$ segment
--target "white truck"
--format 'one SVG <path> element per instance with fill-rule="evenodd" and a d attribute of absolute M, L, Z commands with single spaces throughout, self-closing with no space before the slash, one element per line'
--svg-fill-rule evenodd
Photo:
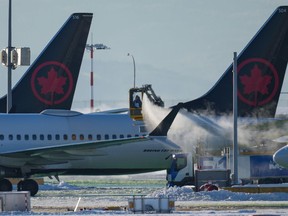
<path fill-rule="evenodd" d="M 199 156 L 197 162 L 193 161 L 193 157 L 191 153 L 180 153 L 171 155 L 171 165 L 167 172 L 167 176 L 168 186 L 175 186 L 194 185 L 197 192 L 203 184 L 208 183 L 222 187 L 231 186 L 231 171 L 232 158 L 226 155 L 224 156 Z M 238 170 L 239 183 L 243 184 L 252 183 L 260 184 L 275 183 L 281 183 L 288 182 L 288 169 L 280 167 L 273 161 L 272 155 L 239 155 L 238 161 L 239 165 Z"/>
<path fill-rule="evenodd" d="M 202 186 L 208 185 L 211 189 L 217 189 L 218 186 L 222 187 L 231 186 L 230 175 L 230 170 L 224 169 L 208 169 L 204 170 L 194 169 L 194 164 L 193 157 L 191 153 L 180 153 L 171 155 L 171 165 L 167 172 L 167 178 L 168 186 L 178 186 L 191 185 L 195 186 L 195 190 L 198 191 L 200 190 Z M 207 187 L 206 189 L 210 190 Z"/>

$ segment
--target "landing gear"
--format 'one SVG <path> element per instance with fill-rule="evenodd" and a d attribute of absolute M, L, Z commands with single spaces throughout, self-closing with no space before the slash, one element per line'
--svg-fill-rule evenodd
<path fill-rule="evenodd" d="M 8 179 L 7 179 L 1 179 L 0 182 L 0 191 L 12 191 L 12 187 L 13 189 L 12 184 Z"/>
<path fill-rule="evenodd" d="M 33 196 L 35 196 L 37 193 L 39 189 L 38 184 L 35 180 L 31 179 L 24 179 L 26 180 L 21 180 L 17 185 L 17 190 L 20 191 L 30 191 L 30 195 Z"/>
<path fill-rule="evenodd" d="M 33 196 L 35 196 L 37 193 L 39 189 L 38 184 L 35 180 L 31 179 L 24 179 L 26 180 L 21 180 L 17 185 L 17 190 L 20 191 L 30 191 L 30 195 Z M 7 179 L 0 179 L 0 193 L 1 191 L 3 192 L 8 191 L 12 191 L 13 187 L 12 188 L 12 183 Z"/>

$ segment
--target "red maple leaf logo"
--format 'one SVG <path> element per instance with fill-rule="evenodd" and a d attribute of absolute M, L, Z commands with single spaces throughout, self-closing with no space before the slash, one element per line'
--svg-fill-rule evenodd
<path fill-rule="evenodd" d="M 257 104 L 257 95 L 259 91 L 262 95 L 270 93 L 268 91 L 268 85 L 271 83 L 272 77 L 267 75 L 262 75 L 262 71 L 259 69 L 258 65 L 255 64 L 252 70 L 251 71 L 251 75 L 249 76 L 246 75 L 240 76 L 240 80 L 241 82 L 244 86 L 244 94 L 249 94 L 254 93 L 255 95 L 255 104 Z"/>
<path fill-rule="evenodd" d="M 34 95 L 38 100 L 47 105 L 59 104 L 63 102 L 69 98 L 73 89 L 74 82 L 73 81 L 73 77 L 71 72 L 67 66 L 59 62 L 55 61 L 47 61 L 37 66 L 33 73 L 31 77 L 31 88 Z"/>
<path fill-rule="evenodd" d="M 262 76 L 261 70 L 259 69 L 258 65 L 255 65 L 251 71 L 251 76 L 244 75 L 240 77 L 241 83 L 245 86 L 244 90 L 244 94 L 249 94 L 253 92 L 259 92 L 262 94 L 268 94 L 268 90 L 267 85 L 270 84 L 272 77 L 267 75 Z"/>
<path fill-rule="evenodd" d="M 259 58 L 252 58 L 244 60 L 239 66 L 238 69 L 239 79 L 239 83 L 242 86 L 238 90 L 238 96 L 241 101 L 250 106 L 262 106 L 266 104 L 271 102 L 275 97 L 279 89 L 279 79 L 278 72 L 272 63 L 265 59 Z M 250 75 L 246 73 L 250 71 Z"/>
<path fill-rule="evenodd" d="M 58 77 L 57 73 L 53 67 L 52 67 L 50 71 L 46 74 L 48 74 L 48 77 L 41 77 L 37 78 L 39 84 L 42 88 L 41 89 L 41 94 L 46 94 L 51 93 L 51 95 L 54 95 L 54 93 L 60 94 L 64 94 L 63 88 L 63 84 L 64 86 L 66 82 L 66 78 L 64 77 Z"/>

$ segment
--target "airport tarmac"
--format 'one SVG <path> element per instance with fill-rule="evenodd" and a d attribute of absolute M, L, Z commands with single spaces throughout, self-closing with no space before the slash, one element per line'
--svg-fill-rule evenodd
<path fill-rule="evenodd" d="M 171 215 L 268 215 L 288 215 L 288 193 L 260 193 L 262 194 L 253 193 L 233 192 L 224 190 L 207 192 L 194 192 L 189 188 L 173 188 L 167 189 L 165 186 L 165 180 L 161 179 L 154 175 L 149 177 L 143 178 L 139 175 L 135 177 L 128 176 L 116 177 L 80 177 L 70 179 L 66 177 L 59 183 L 51 180 L 45 181 L 45 184 L 40 186 L 40 191 L 36 196 L 31 198 L 31 211 L 29 215 L 33 214 L 37 215 L 41 214 L 50 215 L 72 215 L 79 214 L 92 215 L 99 214 L 103 215 L 128 214 L 134 213 L 127 211 L 128 203 L 128 198 L 134 196 L 146 195 L 150 197 L 175 197 L 175 209 Z M 77 203 L 81 197 L 77 212 L 73 212 Z"/>

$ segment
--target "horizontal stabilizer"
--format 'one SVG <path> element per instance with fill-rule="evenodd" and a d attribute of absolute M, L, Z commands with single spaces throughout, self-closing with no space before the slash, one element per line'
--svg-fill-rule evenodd
<path fill-rule="evenodd" d="M 218 124 L 212 120 L 202 115 L 200 115 L 192 113 L 188 113 L 184 116 L 190 119 L 189 120 L 193 121 L 197 127 L 199 127 L 203 129 L 213 135 L 218 136 L 223 136 L 224 132 L 225 134 L 225 129 Z"/>

